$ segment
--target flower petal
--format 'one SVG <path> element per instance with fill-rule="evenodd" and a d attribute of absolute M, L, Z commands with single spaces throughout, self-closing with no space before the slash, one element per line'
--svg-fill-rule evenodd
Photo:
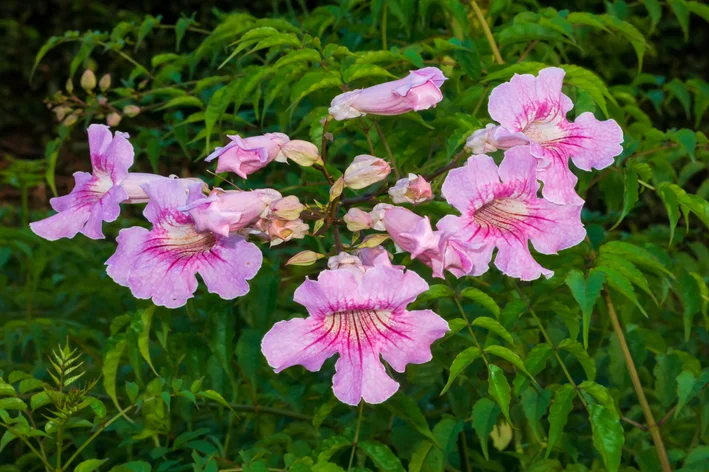
<path fill-rule="evenodd" d="M 466 213 L 472 205 L 481 205 L 488 201 L 495 185 L 499 184 L 498 169 L 491 156 L 484 155 L 472 155 L 464 166 L 451 170 L 445 180 L 442 187 L 442 193 L 448 202 L 462 213 Z"/>
<path fill-rule="evenodd" d="M 602 169 L 614 163 L 614 157 L 622 153 L 623 131 L 614 120 L 598 121 L 591 112 L 587 112 L 580 115 L 573 124 L 573 134 L 565 139 L 564 143 L 572 160 L 576 166 L 583 170 L 589 171 L 593 168 Z M 575 138 L 574 134 L 585 138 Z"/>
<path fill-rule="evenodd" d="M 526 232 L 535 249 L 542 254 L 555 254 L 560 250 L 572 247 L 583 241 L 586 235 L 586 231 L 580 217 L 582 206 L 566 205 L 558 205 L 542 199 L 537 199 L 533 212 L 529 217 L 533 219 Z"/>
<path fill-rule="evenodd" d="M 90 216 L 91 212 L 91 208 L 87 206 L 67 209 L 49 217 L 29 224 L 32 231 L 39 236 L 50 241 L 55 241 L 62 238 L 72 238 L 82 230 Z"/>
<path fill-rule="evenodd" d="M 383 358 L 398 372 L 404 373 L 407 364 L 422 364 L 432 360 L 430 345 L 436 340 L 442 338 L 449 329 L 448 324 L 445 320 L 430 310 L 416 310 L 414 311 L 403 311 L 394 315 L 390 318 L 387 333 L 388 341 L 381 350 Z"/>
<path fill-rule="evenodd" d="M 507 184 L 509 183 L 518 182 L 517 188 L 517 192 L 522 195 L 535 196 L 539 188 L 536 175 L 538 162 L 536 158 L 531 154 L 529 146 L 516 146 L 504 152 L 504 158 L 499 167 L 499 175 L 503 183 Z"/>
<path fill-rule="evenodd" d="M 187 195 L 182 184 L 176 179 L 159 179 L 151 182 L 144 187 L 149 199 L 149 201 L 143 213 L 147 220 L 156 225 L 160 225 L 167 217 L 181 213 L 175 209 L 182 206 L 187 203 Z"/>
<path fill-rule="evenodd" d="M 233 299 L 249 292 L 249 286 L 247 281 L 253 278 L 261 267 L 262 261 L 262 253 L 255 244 L 244 241 L 240 236 L 232 236 L 227 238 L 219 238 L 217 243 L 210 251 L 200 255 L 200 266 L 198 270 L 210 293 L 215 293 L 224 299 Z"/>
<path fill-rule="evenodd" d="M 556 204 L 581 205 L 585 202 L 575 191 L 575 187 L 578 179 L 568 167 L 568 158 L 560 156 L 553 156 L 548 166 L 537 169 L 537 176 L 544 184 L 542 192 L 543 197 Z"/>
<path fill-rule="evenodd" d="M 140 227 L 133 227 L 120 230 L 117 239 L 117 247 L 116 252 L 105 262 L 107 274 L 118 284 L 122 286 L 128 287 L 130 270 L 134 266 L 144 244 L 149 236 L 149 232 L 146 228 Z"/>
<path fill-rule="evenodd" d="M 310 317 L 306 319 L 297 318 L 287 321 L 278 321 L 264 337 L 261 345 L 262 351 L 268 363 L 277 373 L 289 367 L 296 365 L 301 365 L 310 371 L 318 371 L 326 360 L 334 354 L 339 346 L 338 334 L 342 326 L 337 323 L 324 324 L 322 318 Z"/>
<path fill-rule="evenodd" d="M 407 305 L 415 300 L 418 295 L 426 291 L 429 287 L 425 280 L 413 271 L 404 271 L 380 265 L 367 270 L 361 279 L 358 290 L 358 299 L 367 303 L 368 308 L 391 310 Z"/>
<path fill-rule="evenodd" d="M 314 316 L 325 316 L 340 311 L 357 308 L 358 282 L 353 272 L 342 270 L 324 270 L 319 275 L 317 281 L 306 279 L 296 290 L 293 297 L 294 301 L 306 307 L 309 313 Z"/>
<path fill-rule="evenodd" d="M 399 384 L 388 376 L 378 354 L 365 340 L 361 344 L 353 343 L 349 344 L 347 349 L 342 352 L 336 364 L 336 373 L 333 378 L 333 390 L 336 397 L 342 402 L 353 406 L 358 404 L 362 398 L 368 403 L 373 404 L 382 403 L 393 395 L 399 388 Z"/>
<path fill-rule="evenodd" d="M 99 169 L 104 170 L 104 155 L 113 138 L 112 134 L 108 126 L 97 124 L 91 124 L 87 129 L 89 144 L 89 148 L 92 165 L 94 169 Z"/>
<path fill-rule="evenodd" d="M 509 276 L 518 278 L 524 281 L 534 280 L 543 275 L 548 279 L 553 275 L 553 271 L 543 268 L 532 256 L 529 250 L 527 240 L 521 241 L 514 237 L 499 238 L 496 243 L 498 250 L 495 260 L 495 266 L 501 271 Z"/>

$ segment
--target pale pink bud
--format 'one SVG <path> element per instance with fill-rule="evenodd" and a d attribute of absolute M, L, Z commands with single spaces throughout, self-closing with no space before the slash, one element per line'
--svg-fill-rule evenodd
<path fill-rule="evenodd" d="M 402 249 L 410 253 L 413 259 L 427 252 L 432 252 L 436 253 L 439 251 L 440 235 L 434 233 L 428 217 L 422 217 L 405 208 L 395 207 L 387 211 L 384 217 L 384 225 L 392 240 Z"/>
<path fill-rule="evenodd" d="M 398 180 L 395 186 L 389 189 L 389 193 L 394 203 L 409 203 L 416 204 L 433 198 L 431 186 L 422 176 L 418 176 L 414 174 L 410 174 L 405 178 Z"/>
<path fill-rule="evenodd" d="M 99 96 L 97 100 L 99 104 L 99 105 L 103 106 L 107 104 L 107 98 L 103 96 Z"/>
<path fill-rule="evenodd" d="M 279 218 L 287 220 L 297 220 L 302 212 L 306 207 L 302 204 L 301 204 L 296 196 L 288 196 L 271 203 L 270 208 L 273 214 Z"/>
<path fill-rule="evenodd" d="M 285 265 L 307 266 L 311 265 L 321 258 L 326 257 L 323 255 L 310 250 L 306 250 L 300 252 L 292 257 L 287 261 Z"/>
<path fill-rule="evenodd" d="M 82 75 L 80 81 L 81 86 L 85 91 L 90 92 L 96 87 L 97 81 L 94 72 L 87 68 Z"/>
<path fill-rule="evenodd" d="M 345 252 L 340 252 L 337 256 L 333 256 L 329 258 L 327 264 L 329 269 L 335 270 L 344 266 L 353 266 L 362 272 L 364 272 L 363 264 L 359 257 L 349 254 Z"/>
<path fill-rule="evenodd" d="M 360 259 L 366 270 L 367 269 L 379 266 L 393 267 L 399 269 L 404 269 L 404 266 L 393 266 L 391 263 L 391 254 L 381 246 L 378 246 L 370 248 L 364 248 L 359 250 L 355 253 Z"/>
<path fill-rule="evenodd" d="M 111 85 L 111 76 L 110 74 L 106 74 L 100 79 L 99 83 L 99 87 L 101 91 L 106 91 Z"/>
<path fill-rule="evenodd" d="M 268 226 L 268 236 L 270 237 L 272 246 L 294 239 L 302 239 L 307 233 L 310 227 L 301 220 L 288 221 L 286 220 L 276 219 Z"/>
<path fill-rule="evenodd" d="M 355 157 L 352 163 L 345 171 L 344 176 L 344 182 L 345 186 L 354 189 L 361 189 L 385 179 L 391 171 L 389 164 L 382 159 L 369 155 L 360 155 Z"/>
<path fill-rule="evenodd" d="M 322 163 L 317 146 L 309 142 L 301 140 L 293 140 L 286 143 L 281 147 L 281 151 L 284 157 L 291 160 L 301 166 L 308 167 L 317 164 L 323 165 Z"/>
<path fill-rule="evenodd" d="M 370 214 L 358 208 L 350 208 L 343 218 L 348 230 L 353 232 L 358 231 L 369 229 L 372 227 L 373 220 Z"/>
<path fill-rule="evenodd" d="M 208 197 L 201 198 L 179 209 L 190 214 L 195 222 L 195 227 L 198 232 L 210 232 L 227 237 L 230 232 L 237 231 L 257 221 L 264 210 L 268 207 L 268 203 L 262 198 L 260 191 L 224 191 L 216 188 Z"/>
<path fill-rule="evenodd" d="M 372 87 L 346 92 L 337 96 L 332 101 L 328 112 L 337 120 L 344 120 L 354 118 L 368 114 L 381 115 L 397 115 L 412 111 L 417 111 L 435 107 L 443 98 L 440 88 L 446 79 L 442 72 L 434 67 L 427 67 L 422 69 L 411 71 L 407 77 L 394 81 L 383 83 Z"/>
<path fill-rule="evenodd" d="M 128 105 L 123 108 L 123 112 L 126 116 L 131 117 L 131 118 L 136 116 L 141 112 L 141 108 L 135 105 Z"/>
<path fill-rule="evenodd" d="M 63 105 L 57 107 L 53 109 L 53 111 L 56 115 L 57 121 L 61 122 L 69 112 L 73 111 L 70 107 Z"/>
<path fill-rule="evenodd" d="M 107 125 L 113 127 L 117 126 L 120 123 L 122 116 L 115 112 L 111 112 L 106 118 L 106 121 Z"/>
<path fill-rule="evenodd" d="M 396 208 L 393 205 L 385 203 L 376 204 L 369 214 L 372 218 L 372 229 L 379 231 L 386 231 L 383 221 L 386 211 L 392 208 Z"/>
<path fill-rule="evenodd" d="M 475 154 L 486 154 L 497 151 L 499 149 L 508 149 L 515 146 L 528 144 L 529 140 L 524 134 L 511 132 L 503 127 L 492 124 L 488 124 L 485 129 L 480 129 L 474 132 L 471 136 L 467 138 L 465 148 Z"/>
<path fill-rule="evenodd" d="M 245 179 L 250 174 L 264 167 L 278 157 L 282 159 L 281 147 L 290 140 L 288 136 L 282 133 L 268 133 L 264 135 L 245 138 L 236 135 L 230 135 L 231 142 L 224 147 L 219 147 L 204 160 L 209 162 L 218 157 L 217 172 L 233 172 Z"/>

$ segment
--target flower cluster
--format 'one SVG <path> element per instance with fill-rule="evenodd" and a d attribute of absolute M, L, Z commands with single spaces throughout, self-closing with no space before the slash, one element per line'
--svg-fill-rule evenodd
<path fill-rule="evenodd" d="M 295 196 L 284 196 L 272 189 L 238 190 L 209 189 L 202 181 L 128 172 L 134 153 L 125 133 L 112 135 L 106 126 L 91 125 L 89 133 L 93 174 L 76 173 L 76 186 L 70 195 L 50 200 L 57 214 L 31 225 L 36 234 L 52 240 L 82 233 L 91 238 L 102 238 L 102 222 L 117 219 L 121 203 L 148 203 L 143 213 L 153 228 L 136 227 L 120 230 L 117 251 L 107 262 L 109 276 L 137 296 L 171 308 L 182 306 L 195 293 L 198 273 L 209 290 L 228 300 L 248 293 L 248 281 L 260 269 L 262 254 L 249 238 L 265 239 L 273 245 L 304 237 L 311 229 L 301 218 L 305 209 L 317 222 L 313 236 L 322 237 L 323 231 L 333 227 L 334 247 L 327 255 L 304 250 L 288 262 L 307 266 L 328 255 L 327 268 L 315 280 L 307 279 L 296 289 L 293 300 L 304 306 L 310 316 L 277 322 L 263 339 L 262 350 L 270 366 L 277 372 L 297 364 L 316 372 L 331 355 L 338 354 L 333 381 L 334 394 L 346 404 L 383 402 L 398 390 L 398 383 L 388 375 L 381 358 L 399 373 L 409 365 L 431 360 L 431 345 L 448 331 L 448 323 L 432 311 L 406 309 L 429 285 L 416 273 L 392 263 L 393 255 L 381 245 L 389 237 L 398 250 L 430 267 L 434 277 L 444 278 L 446 270 L 457 277 L 482 275 L 493 264 L 504 274 L 527 281 L 554 275 L 533 257 L 529 243 L 539 253 L 552 254 L 580 243 L 587 235 L 581 220 L 582 200 L 575 192 L 576 177 L 569 168 L 569 159 L 582 170 L 606 168 L 622 150 L 623 133 L 613 120 L 599 121 L 590 113 L 583 113 L 572 123 L 565 118 L 574 104 L 562 93 L 563 69 L 548 68 L 535 75 L 516 75 L 490 92 L 489 115 L 498 122 L 472 134 L 465 145 L 472 153 L 465 164 L 448 172 L 440 189 L 452 212 L 435 222 L 413 210 L 435 198 L 430 178 L 412 173 L 387 186 L 392 167 L 386 160 L 370 155 L 356 155 L 338 180 L 333 179 L 316 145 L 277 132 L 254 137 L 229 136 L 230 142 L 207 157 L 206 161 L 218 160 L 216 172 L 232 172 L 244 178 L 275 161 L 316 167 L 332 185 L 329 204 L 303 205 Z M 340 94 L 333 99 L 325 123 L 374 115 L 387 116 L 433 108 L 444 98 L 440 89 L 446 79 L 440 70 L 431 67 L 410 72 L 406 78 Z M 380 188 L 348 201 L 341 199 L 345 188 L 359 190 L 375 185 Z M 340 225 L 353 233 L 349 246 L 341 242 Z M 369 234 L 356 246 L 362 231 L 387 232 Z M 497 161 L 487 154 L 503 150 Z M 359 204 L 375 203 L 370 209 Z"/>

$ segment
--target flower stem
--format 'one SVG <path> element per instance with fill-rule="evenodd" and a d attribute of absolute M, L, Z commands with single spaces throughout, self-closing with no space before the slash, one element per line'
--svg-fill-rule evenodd
<path fill-rule="evenodd" d="M 393 168 L 395 176 L 398 179 L 400 175 L 396 162 L 395 158 L 392 152 L 381 127 L 378 121 L 374 120 L 373 122 L 376 129 L 384 145 Z"/>
<path fill-rule="evenodd" d="M 474 11 L 483 29 L 485 35 L 491 48 L 496 61 L 499 65 L 504 64 L 504 60 L 503 60 L 488 24 L 485 18 L 483 13 L 477 3 L 476 0 L 472 0 L 471 3 Z"/>
<path fill-rule="evenodd" d="M 356 427 L 353 443 L 347 471 L 348 472 L 351 470 L 354 458 L 358 443 L 362 418 L 364 406 L 364 401 L 360 401 L 358 417 Z"/>
<path fill-rule="evenodd" d="M 626 366 L 630 375 L 631 381 L 639 401 L 647 423 L 647 429 L 650 433 L 658 455 L 663 472 L 671 472 L 671 468 L 663 441 L 657 424 L 655 420 L 645 394 L 637 371 L 626 341 L 624 334 L 608 291 L 604 289 L 603 298 L 607 307 L 609 317 L 625 360 Z"/>

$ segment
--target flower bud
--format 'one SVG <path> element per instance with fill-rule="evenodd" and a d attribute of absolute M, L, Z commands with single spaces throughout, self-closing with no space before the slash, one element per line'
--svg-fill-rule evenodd
<path fill-rule="evenodd" d="M 331 202 L 335 200 L 336 198 L 340 197 L 344 189 L 344 179 L 342 176 L 338 179 L 337 179 L 329 191 L 329 201 Z"/>
<path fill-rule="evenodd" d="M 141 108 L 135 105 L 128 105 L 123 108 L 123 112 L 125 116 L 131 117 L 131 118 L 136 116 L 141 112 Z"/>
<path fill-rule="evenodd" d="M 285 265 L 307 266 L 311 265 L 321 258 L 326 257 L 323 255 L 310 250 L 306 250 L 300 252 L 292 257 L 287 261 Z"/>
<path fill-rule="evenodd" d="M 369 213 L 372 218 L 372 229 L 379 231 L 385 231 L 386 229 L 383 222 L 384 217 L 387 211 L 392 208 L 395 208 L 395 206 L 390 204 L 384 203 L 376 204 L 370 213 Z"/>
<path fill-rule="evenodd" d="M 98 100 L 99 105 L 104 106 L 107 104 L 107 98 L 104 96 L 99 96 L 97 102 Z"/>
<path fill-rule="evenodd" d="M 106 118 L 106 122 L 108 126 L 113 127 L 117 126 L 120 123 L 122 116 L 115 112 L 111 112 Z"/>
<path fill-rule="evenodd" d="M 440 235 L 433 232 L 429 218 L 420 216 L 407 209 L 400 207 L 396 207 L 387 211 L 383 220 L 385 227 L 391 238 L 401 249 L 410 253 L 412 258 L 416 258 L 421 255 L 428 252 L 433 253 L 438 253 L 440 240 Z"/>
<path fill-rule="evenodd" d="M 268 226 L 268 235 L 271 239 L 271 246 L 275 246 L 291 239 L 302 239 L 307 233 L 310 227 L 300 219 L 292 221 L 277 219 Z"/>
<path fill-rule="evenodd" d="M 296 196 L 288 196 L 273 202 L 270 206 L 271 210 L 276 217 L 290 221 L 297 220 L 302 212 L 305 208 L 305 206 L 301 204 Z"/>
<path fill-rule="evenodd" d="M 288 142 L 281 147 L 281 151 L 284 156 L 299 165 L 304 167 L 308 167 L 317 164 L 323 165 L 317 146 L 309 142 L 301 140 L 293 140 Z"/>
<path fill-rule="evenodd" d="M 433 195 L 430 183 L 426 181 L 423 177 L 414 174 L 410 174 L 405 178 L 398 180 L 395 186 L 389 189 L 389 193 L 394 203 L 410 203 L 415 204 L 432 199 Z"/>
<path fill-rule="evenodd" d="M 72 110 L 69 106 L 62 105 L 53 109 L 53 111 L 56 115 L 57 121 L 61 122 L 65 117 Z"/>
<path fill-rule="evenodd" d="M 82 75 L 80 80 L 80 84 L 83 89 L 87 92 L 91 92 L 95 88 L 97 83 L 95 73 L 89 69 L 86 69 Z"/>
<path fill-rule="evenodd" d="M 382 159 L 369 155 L 360 155 L 355 157 L 352 163 L 345 171 L 344 176 L 344 182 L 345 186 L 354 189 L 361 189 L 385 179 L 391 171 L 389 164 Z"/>
<path fill-rule="evenodd" d="M 78 113 L 73 113 L 71 114 L 65 118 L 62 124 L 67 127 L 71 126 L 77 122 L 79 117 Z"/>
<path fill-rule="evenodd" d="M 372 227 L 373 220 L 370 214 L 358 208 L 350 208 L 343 218 L 347 226 L 348 230 L 353 232 L 358 231 L 369 229 Z"/>
<path fill-rule="evenodd" d="M 329 258 L 327 264 L 329 269 L 334 270 L 339 269 L 344 267 L 342 266 L 350 266 L 355 268 L 362 272 L 364 272 L 362 261 L 357 256 L 349 254 L 345 252 L 340 252 L 337 256 L 333 256 Z"/>
<path fill-rule="evenodd" d="M 67 79 L 65 87 L 66 90 L 69 94 L 73 93 L 74 87 L 71 78 Z"/>
<path fill-rule="evenodd" d="M 110 74 L 106 74 L 100 79 L 99 83 L 99 87 L 101 91 L 105 91 L 110 88 L 111 84 L 111 76 Z"/>

